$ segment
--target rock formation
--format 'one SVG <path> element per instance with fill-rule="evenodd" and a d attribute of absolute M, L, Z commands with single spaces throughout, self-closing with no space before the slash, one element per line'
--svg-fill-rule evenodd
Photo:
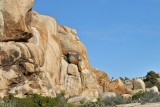
<path fill-rule="evenodd" d="M 133 84 L 134 88 L 133 86 L 134 90 L 142 90 L 144 93 L 145 89 L 145 84 L 143 80 L 141 79 L 135 79 L 133 82 Z"/>
<path fill-rule="evenodd" d="M 57 22 L 54 18 L 47 16 L 40 15 L 32 10 L 32 7 L 34 3 L 34 0 L 0 0 L 0 97 L 2 98 L 11 94 L 17 97 L 24 97 L 36 93 L 41 95 L 46 96 L 56 97 L 57 94 L 63 92 L 67 98 L 70 98 L 69 102 L 78 101 L 83 99 L 87 99 L 87 101 L 94 101 L 98 98 L 99 94 L 108 91 L 112 91 L 118 94 L 123 94 L 126 89 L 124 85 L 118 81 L 110 84 L 110 80 L 107 74 L 101 71 L 93 69 L 90 65 L 87 54 L 85 46 L 82 44 L 77 36 L 76 30 L 69 28 L 65 26 L 59 26 Z M 117 85 L 121 91 L 115 90 L 112 85 Z"/>
<path fill-rule="evenodd" d="M 150 88 L 145 88 L 147 89 L 144 91 L 149 92 L 151 91 L 155 93 L 159 93 L 159 91 L 157 87 L 158 86 L 154 86 Z"/>
<path fill-rule="evenodd" d="M 116 80 L 112 82 L 107 86 L 107 90 L 111 92 L 115 92 L 115 93 L 120 95 L 127 94 L 132 94 L 132 90 L 131 90 L 127 88 L 126 87 L 123 82 L 119 79 Z"/>

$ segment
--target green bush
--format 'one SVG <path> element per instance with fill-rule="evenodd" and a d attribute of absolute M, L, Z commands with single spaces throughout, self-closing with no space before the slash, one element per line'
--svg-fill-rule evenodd
<path fill-rule="evenodd" d="M 113 106 L 121 104 L 126 104 L 130 102 L 130 99 L 124 99 L 122 96 L 118 95 L 115 97 L 109 97 L 105 98 L 104 103 L 106 106 Z"/>
<path fill-rule="evenodd" d="M 67 62 L 69 63 L 68 55 L 66 55 L 66 57 L 65 55 L 63 59 Z"/>
<path fill-rule="evenodd" d="M 146 78 L 145 80 L 144 78 L 144 81 L 146 85 L 147 88 L 150 88 L 154 86 L 157 86 L 159 91 L 160 91 L 160 83 L 157 78 L 159 78 L 159 74 L 158 74 L 153 71 L 151 71 L 147 73 Z"/>
<path fill-rule="evenodd" d="M 127 80 L 131 80 L 127 77 L 123 78 L 124 77 L 119 77 L 119 79 L 123 82 Z"/>
<path fill-rule="evenodd" d="M 12 107 L 76 107 L 72 105 L 67 103 L 67 99 L 64 98 L 62 94 L 61 96 L 61 94 L 56 97 L 57 98 L 45 97 L 35 94 L 33 95 L 29 96 L 25 98 L 17 98 L 10 96 L 9 97 L 4 99 L 5 104 L 6 103 L 9 103 L 13 105 L 14 103 L 14 106 L 9 106 Z"/>
<path fill-rule="evenodd" d="M 132 100 L 138 100 L 142 97 L 144 96 L 144 92 L 141 91 L 132 96 Z"/>

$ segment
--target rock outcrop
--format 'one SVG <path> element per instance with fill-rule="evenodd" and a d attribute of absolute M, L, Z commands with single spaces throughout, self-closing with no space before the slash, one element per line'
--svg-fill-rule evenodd
<path fill-rule="evenodd" d="M 2 98 L 11 94 L 17 97 L 24 97 L 36 93 L 45 96 L 56 97 L 57 93 L 64 93 L 66 98 L 70 98 L 68 102 L 73 102 L 82 100 L 86 99 L 86 101 L 95 101 L 99 97 L 99 93 L 107 92 L 108 91 L 112 91 L 118 94 L 122 94 L 126 93 L 126 88 L 119 80 L 112 83 L 111 84 L 108 75 L 101 71 L 93 69 L 90 65 L 87 54 L 85 46 L 81 43 L 77 35 L 76 30 L 69 28 L 65 26 L 59 26 L 57 22 L 54 18 L 48 16 L 40 15 L 32 10 L 32 7 L 34 3 L 34 0 L 0 0 L 0 97 Z M 119 89 L 113 87 L 115 86 L 119 87 Z"/>
<path fill-rule="evenodd" d="M 145 84 L 143 80 L 141 79 L 135 79 L 133 82 L 133 87 L 134 85 L 133 89 L 136 90 L 142 90 L 144 93 L 145 89 Z"/>
<path fill-rule="evenodd" d="M 108 83 L 107 90 L 111 92 L 115 92 L 115 93 L 120 95 L 127 94 L 132 94 L 132 90 L 131 90 L 125 86 L 123 82 L 119 79 L 118 79 L 114 81 L 109 84 Z"/>
<path fill-rule="evenodd" d="M 159 93 L 159 91 L 157 87 L 158 86 L 154 86 L 150 88 L 145 88 L 147 89 L 144 91 L 149 92 L 151 91 L 155 93 Z"/>
<path fill-rule="evenodd" d="M 92 69 L 88 60 L 86 50 L 84 46 L 80 41 L 75 30 L 64 26 L 59 26 L 57 22 L 54 18 L 47 16 L 40 15 L 32 10 L 32 7 L 34 3 L 34 0 L 16 0 L 10 1 L 1 0 L 0 3 L 0 66 L 0 94 L 2 98 L 7 95 L 12 94 L 18 97 L 24 97 L 28 95 L 36 93 L 41 95 L 55 97 L 57 93 L 64 92 L 66 97 L 72 97 L 80 95 L 85 95 L 82 93 L 98 93 L 99 85 L 98 81 L 96 79 L 96 75 L 91 71 Z"/>

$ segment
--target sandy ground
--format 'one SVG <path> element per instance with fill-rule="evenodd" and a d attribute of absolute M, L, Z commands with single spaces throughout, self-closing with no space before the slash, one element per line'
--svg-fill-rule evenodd
<path fill-rule="evenodd" d="M 131 104 L 127 104 L 121 105 L 117 105 L 114 107 L 160 107 L 160 103 L 147 103 L 143 105 L 139 103 L 135 103 Z"/>

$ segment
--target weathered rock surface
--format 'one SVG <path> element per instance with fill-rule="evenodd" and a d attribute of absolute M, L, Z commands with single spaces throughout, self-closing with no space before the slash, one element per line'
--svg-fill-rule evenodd
<path fill-rule="evenodd" d="M 154 86 L 151 88 L 146 88 L 147 93 L 148 92 L 153 91 L 151 92 L 159 93 L 159 91 L 157 87 L 158 86 Z"/>
<path fill-rule="evenodd" d="M 96 102 L 98 97 L 98 93 L 97 90 L 90 89 L 92 90 L 84 90 L 82 94 L 80 96 L 72 98 L 71 98 L 67 101 L 70 103 L 84 101 L 85 102 L 89 101 L 92 102 Z"/>
<path fill-rule="evenodd" d="M 114 92 L 118 94 L 124 94 L 129 92 L 124 85 L 118 80 L 114 82 L 110 83 L 108 75 L 101 71 L 93 69 L 90 65 L 87 54 L 85 46 L 82 44 L 77 36 L 77 32 L 73 29 L 69 28 L 65 26 L 59 26 L 57 22 L 54 18 L 48 16 L 40 15 L 32 10 L 32 7 L 34 3 L 34 0 L 0 0 L 0 97 L 2 98 L 11 94 L 17 97 L 25 97 L 32 94 L 36 93 L 41 95 L 46 96 L 56 97 L 57 93 L 64 92 L 66 98 L 70 98 L 68 102 L 74 102 L 83 100 L 88 101 L 94 102 L 99 97 L 99 93 L 107 92 L 109 91 Z"/>
<path fill-rule="evenodd" d="M 92 71 L 95 75 L 96 73 L 96 78 L 102 90 L 105 92 L 107 91 L 108 93 L 108 89 L 107 88 L 110 83 L 111 83 L 110 80 L 109 76 L 105 73 L 102 71 L 96 69 L 92 69 Z"/>
<path fill-rule="evenodd" d="M 117 97 L 116 93 L 112 92 L 105 92 L 101 94 L 100 97 L 100 98 L 106 100 L 104 99 L 110 97 L 114 98 L 112 97 Z"/>
<path fill-rule="evenodd" d="M 145 84 L 143 80 L 141 79 L 135 79 L 133 82 L 133 84 L 134 88 L 133 86 L 134 90 L 139 90 L 139 89 L 143 91 L 144 93 L 145 89 Z"/>
<path fill-rule="evenodd" d="M 133 84 L 134 86 L 133 81 L 134 80 L 125 80 L 124 83 L 126 87 L 133 90 L 133 86 L 134 88 Z"/>
<path fill-rule="evenodd" d="M 133 98 L 132 97 L 132 95 L 130 94 L 124 94 L 121 96 L 125 99 Z"/>
<path fill-rule="evenodd" d="M 69 59 L 69 62 L 75 64 L 79 64 L 77 63 L 81 60 L 79 54 L 75 53 L 69 53 L 69 57 L 68 55 Z"/>
<path fill-rule="evenodd" d="M 35 0 L 18 0 L 20 1 L 15 0 L 11 1 L 12 0 L 1 0 L 0 3 L 0 19 L 1 21 L 0 26 L 1 35 L 0 39 L 1 41 L 16 40 L 30 38 L 30 36 L 32 36 L 31 32 L 31 28 L 30 24 L 31 20 L 31 11 L 34 1 Z"/>
<path fill-rule="evenodd" d="M 115 92 L 115 93 L 120 95 L 127 94 L 132 94 L 132 90 L 129 89 L 125 87 L 124 83 L 119 79 L 116 80 L 112 82 L 107 86 L 107 90 L 109 90 L 111 92 Z"/>

